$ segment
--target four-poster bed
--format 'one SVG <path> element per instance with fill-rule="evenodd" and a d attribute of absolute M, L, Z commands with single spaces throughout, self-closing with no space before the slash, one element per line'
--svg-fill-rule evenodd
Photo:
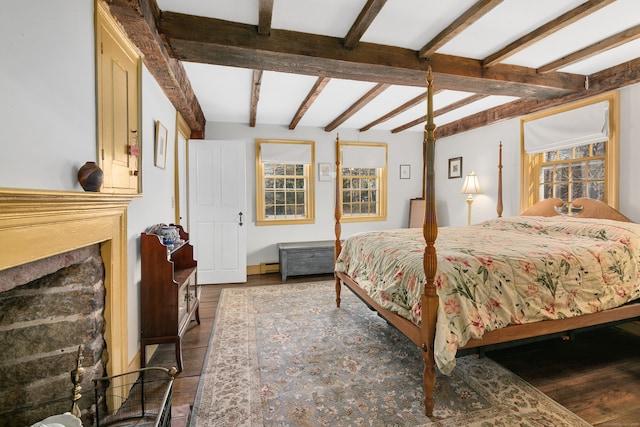
<path fill-rule="evenodd" d="M 471 227 L 447 227 L 439 230 L 436 216 L 434 171 L 433 77 L 429 69 L 427 80 L 427 117 L 425 147 L 425 209 L 422 233 L 417 235 L 411 229 L 360 233 L 341 242 L 340 181 L 336 180 L 335 218 L 336 302 L 339 308 L 341 287 L 343 283 L 381 316 L 421 348 L 424 362 L 423 382 L 425 394 L 424 403 L 427 416 L 433 416 L 436 365 L 444 374 L 454 368 L 456 351 L 556 333 L 633 318 L 640 316 L 640 304 L 626 304 L 640 297 L 640 273 L 637 265 L 640 258 L 640 226 L 603 203 L 588 199 L 574 200 L 573 207 L 583 209 L 571 218 L 558 214 L 557 210 L 563 203 L 558 199 L 545 200 L 517 217 L 501 218 L 502 202 L 498 202 L 498 219 Z M 336 140 L 336 168 L 340 170 L 339 140 Z M 473 250 L 494 250 L 505 248 L 504 252 L 473 253 Z M 603 249 L 591 258 L 587 257 L 593 246 Z M 441 231 L 438 247 L 440 255 L 436 254 L 436 240 Z M 612 271 L 621 279 L 613 284 Z M 519 276 L 510 277 L 508 272 L 516 270 Z M 550 242 L 558 240 L 559 247 L 552 247 Z M 500 153 L 499 175 L 502 171 L 502 157 Z M 602 269 L 602 277 L 591 272 Z M 410 265 L 399 262 L 411 258 Z M 540 303 L 533 297 L 540 294 Z M 499 268 L 503 263 L 505 272 Z"/>

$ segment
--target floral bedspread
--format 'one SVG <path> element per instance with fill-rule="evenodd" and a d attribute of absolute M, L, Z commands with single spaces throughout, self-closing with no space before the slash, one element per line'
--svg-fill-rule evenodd
<path fill-rule="evenodd" d="M 435 281 L 440 299 L 435 344 L 436 366 L 447 375 L 454 368 L 456 351 L 470 339 L 482 337 L 484 332 L 515 324 L 570 317 L 609 309 L 640 297 L 640 224 L 594 219 L 581 219 L 559 216 L 550 218 L 516 216 L 496 219 L 468 227 L 440 227 L 436 243 L 438 267 Z M 355 234 L 346 240 L 335 267 L 336 271 L 348 273 L 379 304 L 419 325 L 421 318 L 421 297 L 424 281 L 423 261 L 424 241 L 421 229 L 396 229 Z"/>

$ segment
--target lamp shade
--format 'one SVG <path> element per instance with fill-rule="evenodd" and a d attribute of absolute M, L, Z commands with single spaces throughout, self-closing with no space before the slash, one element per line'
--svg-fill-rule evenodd
<path fill-rule="evenodd" d="M 472 171 L 466 177 L 462 188 L 460 193 L 465 194 L 481 194 L 482 192 L 477 175 Z"/>

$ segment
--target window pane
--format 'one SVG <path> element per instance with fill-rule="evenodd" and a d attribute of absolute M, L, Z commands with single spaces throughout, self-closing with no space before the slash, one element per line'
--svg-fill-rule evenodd
<path fill-rule="evenodd" d="M 295 192 L 287 192 L 286 195 L 286 204 L 289 205 L 295 205 Z"/>
<path fill-rule="evenodd" d="M 575 147 L 575 158 L 582 158 L 589 157 L 589 144 L 585 145 L 581 146 Z"/>
<path fill-rule="evenodd" d="M 305 180 L 301 178 L 295 180 L 295 188 L 298 189 L 303 189 L 304 187 Z"/>
<path fill-rule="evenodd" d="M 572 152 L 572 148 L 566 148 L 568 149 L 563 149 L 558 151 L 559 160 L 568 160 L 572 159 L 573 155 Z"/>
<path fill-rule="evenodd" d="M 265 203 L 266 205 L 270 205 L 274 203 L 275 197 L 274 192 L 270 191 L 266 192 L 265 193 Z"/>
<path fill-rule="evenodd" d="M 593 155 L 596 156 L 600 156 L 605 155 L 606 149 L 606 141 L 604 142 L 594 143 L 593 146 Z"/>
<path fill-rule="evenodd" d="M 343 191 L 343 202 L 345 202 L 347 203 L 351 201 L 351 192 L 349 191 Z"/>
<path fill-rule="evenodd" d="M 343 179 L 343 183 L 342 187 L 343 189 L 347 189 L 351 188 L 351 180 L 349 179 Z"/>
<path fill-rule="evenodd" d="M 274 165 L 274 174 L 276 175 L 280 175 L 280 176 L 284 175 L 284 165 L 280 164 L 276 164 L 278 165 Z"/>
<path fill-rule="evenodd" d="M 556 184 L 554 187 L 554 197 L 560 198 L 562 200 L 568 200 L 568 184 Z"/>
<path fill-rule="evenodd" d="M 356 203 L 356 204 L 351 205 L 352 209 L 352 214 L 359 214 L 360 212 L 360 204 Z"/>
<path fill-rule="evenodd" d="M 276 216 L 280 217 L 284 215 L 285 211 L 284 206 L 276 206 Z"/>
<path fill-rule="evenodd" d="M 604 182 L 590 182 L 588 185 L 588 193 L 589 191 L 588 197 L 591 198 L 602 201 L 604 200 Z"/>
<path fill-rule="evenodd" d="M 265 190 L 271 189 L 275 188 L 274 187 L 275 182 L 273 178 L 266 178 L 264 182 L 264 186 Z"/>
<path fill-rule="evenodd" d="M 578 183 L 572 183 L 571 186 L 571 200 L 574 200 L 578 198 L 585 197 L 586 189 L 586 183 L 582 182 Z"/>
<path fill-rule="evenodd" d="M 303 205 L 300 205 L 296 206 L 296 216 L 305 217 L 305 208 Z"/>
<path fill-rule="evenodd" d="M 547 162 L 555 161 L 556 159 L 556 151 L 552 151 L 548 152 L 545 152 L 544 155 L 544 161 Z"/>
<path fill-rule="evenodd" d="M 265 216 L 268 217 L 273 217 L 275 214 L 275 207 L 272 205 L 270 205 L 265 207 Z"/>
<path fill-rule="evenodd" d="M 553 189 L 552 185 L 548 184 L 545 184 L 540 186 L 540 193 L 541 191 L 540 197 L 542 200 L 552 198 L 553 196 Z"/>
<path fill-rule="evenodd" d="M 568 180 L 568 171 L 569 167 L 567 163 L 563 164 L 560 164 L 556 165 L 556 172 L 555 181 L 558 182 L 567 182 Z"/>
<path fill-rule="evenodd" d="M 284 188 L 284 182 L 285 182 L 284 178 L 279 178 L 275 179 L 275 188 L 280 189 Z"/>
<path fill-rule="evenodd" d="M 264 175 L 273 175 L 274 173 L 274 165 L 272 164 L 265 164 L 264 167 Z"/>
<path fill-rule="evenodd" d="M 604 180 L 604 160 L 592 160 L 588 162 L 588 178 L 591 180 Z"/>
<path fill-rule="evenodd" d="M 284 204 L 285 200 L 285 195 L 284 191 L 277 191 L 279 192 L 275 192 L 275 203 L 279 205 L 280 205 Z"/>
<path fill-rule="evenodd" d="M 553 181 L 553 166 L 545 166 L 541 168 L 541 178 L 542 182 L 549 182 Z"/>
<path fill-rule="evenodd" d="M 586 162 L 582 161 L 582 162 L 571 163 L 571 180 L 584 180 L 586 177 Z"/>
<path fill-rule="evenodd" d="M 305 174 L 304 169 L 304 165 L 300 164 L 301 165 L 295 165 L 296 172 L 294 173 L 298 176 L 304 176 Z"/>
<path fill-rule="evenodd" d="M 291 178 L 287 178 L 286 180 L 285 178 L 285 185 L 286 189 L 293 189 L 294 187 L 294 182 L 295 180 Z"/>

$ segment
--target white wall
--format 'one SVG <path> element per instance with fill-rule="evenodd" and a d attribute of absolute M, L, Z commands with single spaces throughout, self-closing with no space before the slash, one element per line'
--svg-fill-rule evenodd
<path fill-rule="evenodd" d="M 0 163 L 0 186 L 15 188 L 34 188 L 52 190 L 83 190 L 77 182 L 77 171 L 86 161 L 96 159 L 95 61 L 94 56 L 93 2 L 72 0 L 42 1 L 37 4 L 16 0 L 3 0 L 0 16 L 0 55 L 3 59 L 0 68 L 0 127 L 2 131 Z"/>
<path fill-rule="evenodd" d="M 396 135 L 388 132 L 370 131 L 363 133 L 353 130 L 339 129 L 335 132 L 329 133 L 320 128 L 301 127 L 292 131 L 282 126 L 257 126 L 253 128 L 246 125 L 211 122 L 206 124 L 206 139 L 237 140 L 247 144 L 247 224 L 248 248 L 247 261 L 248 265 L 257 265 L 263 262 L 278 262 L 277 243 L 281 242 L 334 239 L 334 191 L 335 181 L 327 182 L 319 182 L 317 178 L 317 169 L 314 179 L 316 195 L 315 223 L 280 226 L 255 226 L 255 139 L 272 139 L 311 140 L 315 141 L 315 156 L 316 168 L 318 163 L 335 163 L 335 140 L 337 131 L 341 141 L 380 142 L 388 142 L 388 213 L 386 221 L 351 223 L 342 223 L 342 236 L 345 237 L 356 232 L 375 229 L 407 227 L 409 198 L 421 197 L 422 187 L 422 132 L 409 132 Z M 399 164 L 411 164 L 411 178 L 399 180 Z"/>
<path fill-rule="evenodd" d="M 176 111 L 146 67 L 143 67 L 142 78 L 142 140 L 141 144 L 142 160 L 142 197 L 134 200 L 130 203 L 128 211 L 128 282 L 129 356 L 134 357 L 139 348 L 140 315 L 139 317 L 141 268 L 140 263 L 140 233 L 151 225 L 158 223 L 175 223 L 174 188 L 175 156 Z M 168 129 L 168 143 L 165 169 L 154 166 L 155 125 L 157 119 Z"/>
<path fill-rule="evenodd" d="M 496 217 L 497 190 L 499 155 L 499 145 L 501 140 L 503 145 L 503 201 L 504 207 L 503 216 L 516 215 L 519 209 L 520 141 L 518 120 L 511 120 L 441 139 L 436 140 L 436 201 L 439 226 L 462 226 L 467 224 L 468 207 L 465 194 L 460 193 L 466 174 L 475 171 L 484 194 L 474 195 L 471 223 L 477 223 Z M 462 157 L 462 179 L 448 179 L 448 159 L 453 157 Z"/>

